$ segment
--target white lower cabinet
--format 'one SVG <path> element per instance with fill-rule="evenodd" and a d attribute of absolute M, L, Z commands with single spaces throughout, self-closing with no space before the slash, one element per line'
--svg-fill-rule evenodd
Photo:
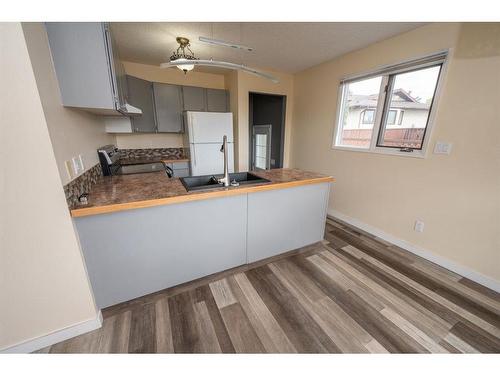
<path fill-rule="evenodd" d="M 253 262 L 273 256 L 320 241 L 324 238 L 324 233 L 330 185 L 329 183 L 323 183 L 248 194 L 247 263 Z"/>
<path fill-rule="evenodd" d="M 76 224 L 96 302 L 100 309 L 224 270 L 305 246 L 323 240 L 330 183 L 317 184 L 167 205 L 74 218 Z"/>

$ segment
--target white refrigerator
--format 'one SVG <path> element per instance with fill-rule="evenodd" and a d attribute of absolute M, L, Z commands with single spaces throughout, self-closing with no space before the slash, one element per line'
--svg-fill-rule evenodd
<path fill-rule="evenodd" d="M 220 152 L 223 140 L 223 136 L 227 135 L 229 173 L 234 171 L 234 151 L 233 124 L 232 113 L 202 112 L 186 111 L 184 114 L 185 125 L 184 146 L 189 149 L 190 167 L 192 176 L 197 176 L 223 173 L 224 160 L 222 151 Z"/>

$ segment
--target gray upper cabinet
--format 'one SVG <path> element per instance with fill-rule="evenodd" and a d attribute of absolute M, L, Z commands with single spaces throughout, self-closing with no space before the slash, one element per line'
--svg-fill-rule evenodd
<path fill-rule="evenodd" d="M 121 62 L 117 59 L 116 50 L 113 52 L 113 40 L 107 23 L 91 22 L 57 22 L 53 23 L 45 23 L 53 61 L 60 89 L 62 105 L 72 107 L 83 108 L 96 113 L 107 114 L 115 114 L 126 111 L 123 95 L 124 90 L 121 86 L 124 80 L 120 77 L 122 71 Z"/>
<path fill-rule="evenodd" d="M 206 89 L 207 107 L 208 112 L 229 112 L 228 98 L 227 91 L 220 89 Z"/>
<path fill-rule="evenodd" d="M 182 87 L 183 101 L 183 109 L 186 111 L 207 111 L 206 104 L 206 89 L 200 87 L 184 86 Z"/>
<path fill-rule="evenodd" d="M 133 117 L 131 119 L 133 132 L 156 132 L 156 128 L 153 98 L 153 85 L 151 82 L 130 76 L 126 76 L 127 86 L 127 98 L 129 103 L 134 106 L 142 109 L 142 115 Z"/>
<path fill-rule="evenodd" d="M 183 126 L 182 113 L 183 109 L 182 100 L 182 90 L 181 86 L 159 83 L 153 83 L 154 101 L 156 117 L 157 129 L 158 132 L 167 133 L 179 133 L 183 132 Z"/>

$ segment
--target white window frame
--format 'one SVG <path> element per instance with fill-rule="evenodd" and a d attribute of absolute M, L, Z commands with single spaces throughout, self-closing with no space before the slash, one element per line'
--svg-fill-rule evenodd
<path fill-rule="evenodd" d="M 435 53 L 404 61 L 397 64 L 386 65 L 365 73 L 354 76 L 346 77 L 340 81 L 338 89 L 338 97 L 333 136 L 332 149 L 337 150 L 361 152 L 374 153 L 417 158 L 425 158 L 434 127 L 436 114 L 439 107 L 439 102 L 447 73 L 448 64 L 452 50 L 441 50 Z M 384 106 L 386 101 L 386 97 L 391 94 L 386 89 L 389 79 L 389 74 L 395 74 L 413 70 L 427 66 L 432 66 L 437 64 L 435 59 L 442 56 L 442 64 L 436 87 L 432 105 L 431 106 L 421 150 L 414 150 L 411 152 L 403 152 L 396 148 L 381 147 L 377 146 L 377 141 L 381 125 Z M 340 140 L 341 134 L 340 130 L 341 126 L 342 109 L 346 100 L 347 94 L 347 90 L 345 90 L 345 83 L 350 83 L 376 76 L 382 76 L 379 93 L 383 93 L 378 100 L 370 145 L 368 148 L 340 145 Z M 405 66 L 405 68 L 398 68 Z"/>

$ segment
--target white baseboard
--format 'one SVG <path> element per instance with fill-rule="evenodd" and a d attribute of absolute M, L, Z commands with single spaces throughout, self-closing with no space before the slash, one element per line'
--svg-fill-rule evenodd
<path fill-rule="evenodd" d="M 406 241 L 398 238 L 370 225 L 348 216 L 338 211 L 332 209 L 328 209 L 328 216 L 339 219 L 345 222 L 361 229 L 369 233 L 406 250 L 436 264 L 471 280 L 488 288 L 500 293 L 500 282 L 496 280 L 461 265 L 455 263 L 428 250 L 422 248 Z"/>
<path fill-rule="evenodd" d="M 0 353 L 30 353 L 35 351 L 57 343 L 97 329 L 101 328 L 103 319 L 100 310 L 95 318 L 54 332 L 47 335 L 43 336 L 0 350 Z"/>

